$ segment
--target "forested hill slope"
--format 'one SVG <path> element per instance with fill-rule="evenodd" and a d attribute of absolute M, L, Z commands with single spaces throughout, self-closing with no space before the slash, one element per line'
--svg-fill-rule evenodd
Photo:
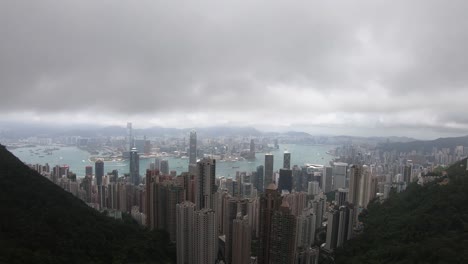
<path fill-rule="evenodd" d="M 168 235 L 159 231 L 146 231 L 129 219 L 124 221 L 112 219 L 90 208 L 84 203 L 26 166 L 2 146 L 0 144 L 0 263 L 175 263 L 174 247 L 170 245 Z"/>
<path fill-rule="evenodd" d="M 466 158 L 447 169 L 449 182 L 434 182 L 423 187 L 416 184 L 411 184 L 406 191 L 399 194 L 393 194 L 388 200 L 381 204 L 377 202 L 371 204 L 366 215 L 362 217 L 365 227 L 363 234 L 356 238 L 347 242 L 344 247 L 336 251 L 335 263 L 468 263 L 468 174 L 466 170 Z"/>

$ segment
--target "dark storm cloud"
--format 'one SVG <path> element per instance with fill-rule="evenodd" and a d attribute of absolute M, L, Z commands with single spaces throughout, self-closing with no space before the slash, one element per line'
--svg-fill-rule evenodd
<path fill-rule="evenodd" d="M 370 124 L 398 125 L 417 124 L 450 128 L 453 124 L 468 127 L 468 121 L 458 114 L 464 110 L 468 94 L 467 75 L 468 18 L 465 13 L 468 3 L 462 1 L 185 1 L 56 1 L 0 1 L 0 108 L 3 113 L 17 113 L 28 111 L 37 115 L 56 113 L 101 113 L 109 115 L 126 115 L 166 113 L 197 113 L 194 123 L 199 122 L 210 112 L 224 113 L 225 122 L 269 122 L 268 113 L 281 116 L 281 122 L 314 123 L 349 124 Z"/>

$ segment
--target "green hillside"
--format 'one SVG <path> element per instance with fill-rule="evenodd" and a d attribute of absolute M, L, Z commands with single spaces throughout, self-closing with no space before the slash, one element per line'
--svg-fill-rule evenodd
<path fill-rule="evenodd" d="M 422 187 L 416 184 L 410 185 L 406 191 L 399 194 L 393 194 L 387 201 L 382 204 L 375 202 L 370 205 L 366 216 L 362 217 L 365 225 L 364 233 L 355 239 L 348 241 L 342 249 L 337 250 L 335 257 L 336 263 L 468 263 L 468 176 L 465 159 L 448 168 L 449 183 L 435 182 Z"/>
<path fill-rule="evenodd" d="M 0 263 L 175 263 L 175 247 L 169 243 L 168 235 L 164 232 L 158 231 L 146 231 L 127 217 L 124 221 L 114 220 L 90 208 L 84 203 L 26 166 L 2 146 L 0 147 Z"/>

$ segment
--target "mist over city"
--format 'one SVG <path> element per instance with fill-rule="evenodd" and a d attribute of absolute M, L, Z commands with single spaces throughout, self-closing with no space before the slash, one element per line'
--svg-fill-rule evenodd
<path fill-rule="evenodd" d="M 56 0 L 24 1 L 0 0 L 0 263 L 69 263 L 288 264 L 389 263 L 468 263 L 468 202 L 468 74 L 468 2 L 425 0 L 394 1 L 372 0 L 342 1 L 164 1 Z"/>
<path fill-rule="evenodd" d="M 442 136 L 464 135 L 468 125 L 464 111 L 468 94 L 466 74 L 467 19 L 464 12 L 467 4 L 463 1 L 357 1 L 341 3 L 330 1 L 298 1 L 288 2 L 250 1 L 244 4 L 237 1 L 202 1 L 181 3 L 165 1 L 141 1 L 137 4 L 130 1 L 76 1 L 66 2 L 45 0 L 29 2 L 3 1 L 0 5 L 2 43 L 0 50 L 1 120 L 24 123 L 124 125 L 129 120 L 140 127 L 160 126 L 182 128 L 218 126 L 252 126 L 267 131 L 299 130 L 310 133 L 341 135 L 346 134 L 372 136 L 408 136 L 432 139 Z"/>

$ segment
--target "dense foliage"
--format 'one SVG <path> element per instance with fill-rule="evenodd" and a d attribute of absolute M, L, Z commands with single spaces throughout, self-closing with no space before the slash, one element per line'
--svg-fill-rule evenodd
<path fill-rule="evenodd" d="M 335 256 L 336 263 L 468 263 L 468 176 L 465 159 L 447 169 L 449 180 L 448 184 L 445 178 L 422 187 L 416 184 L 410 185 L 405 192 L 394 194 L 384 203 L 374 202 L 369 205 L 367 214 L 361 218 L 366 226 L 363 234 L 345 244 L 344 248 L 338 249 Z"/>
<path fill-rule="evenodd" d="M 114 220 L 90 208 L 84 203 L 26 166 L 3 147 L 0 144 L 0 263 L 149 263 L 175 263 L 175 247 L 170 243 L 167 233 L 160 231 L 148 231 L 139 226 L 128 217 L 123 220 Z"/>

